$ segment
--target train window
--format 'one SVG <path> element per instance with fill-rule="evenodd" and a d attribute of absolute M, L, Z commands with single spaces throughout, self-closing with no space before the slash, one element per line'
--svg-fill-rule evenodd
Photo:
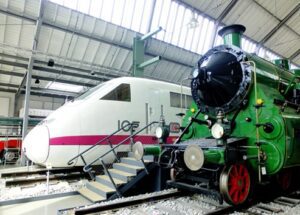
<path fill-rule="evenodd" d="M 131 96 L 130 85 L 128 84 L 121 84 L 110 92 L 101 98 L 101 100 L 108 100 L 119 101 L 123 101 L 130 102 L 131 100 Z"/>
<path fill-rule="evenodd" d="M 180 107 L 187 109 L 189 108 L 192 102 L 192 96 L 184 94 L 183 93 L 181 97 L 181 94 L 180 93 L 170 92 L 170 106 L 173 107 L 182 108 Z M 182 101 L 181 100 L 182 97 Z"/>

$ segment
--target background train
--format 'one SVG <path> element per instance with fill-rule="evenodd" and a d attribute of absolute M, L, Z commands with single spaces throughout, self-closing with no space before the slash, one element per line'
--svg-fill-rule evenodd
<path fill-rule="evenodd" d="M 19 153 L 22 143 L 22 142 L 21 138 L 7 137 L 0 137 L 0 161 L 4 163 L 14 163 L 19 157 Z"/>
<path fill-rule="evenodd" d="M 123 77 L 114 79 L 99 85 L 53 112 L 29 133 L 26 137 L 23 144 L 23 150 L 28 158 L 35 163 L 42 165 L 50 165 L 53 167 L 66 167 L 69 160 L 95 143 L 130 123 L 135 122 L 135 129 L 141 128 L 147 125 L 153 121 L 159 121 L 162 114 L 166 121 L 171 127 L 171 131 L 169 141 L 172 142 L 178 136 L 181 118 L 175 115 L 186 109 L 192 101 L 190 88 L 164 82 L 139 78 Z M 157 144 L 157 139 L 155 138 L 154 131 L 156 126 L 152 126 L 134 138 L 134 141 L 140 141 L 145 144 Z M 111 148 L 109 143 L 105 141 L 85 155 L 86 162 L 92 161 Z M 111 144 L 116 144 L 123 140 L 130 135 L 130 130 L 126 128 L 110 138 Z M 118 148 L 118 150 L 123 151 L 129 150 L 129 140 L 128 144 Z M 72 164 L 78 166 L 83 165 L 82 159 L 78 159 Z M 105 157 L 106 161 L 114 158 L 112 153 L 111 156 Z"/>
<path fill-rule="evenodd" d="M 169 185 L 183 189 L 211 194 L 234 205 L 242 204 L 246 202 L 255 184 L 265 183 L 276 178 L 281 188 L 286 189 L 290 186 L 293 168 L 300 166 L 300 93 L 299 70 L 289 71 L 288 60 L 278 60 L 273 64 L 253 54 L 247 53 L 240 48 L 241 40 L 241 34 L 245 31 L 245 27 L 240 25 L 233 25 L 222 28 L 218 34 L 224 37 L 225 44 L 211 49 L 204 55 L 200 59 L 192 74 L 191 89 L 194 102 L 183 120 L 183 133 L 173 145 L 165 145 L 159 160 L 161 165 L 171 168 L 171 179 Z"/>

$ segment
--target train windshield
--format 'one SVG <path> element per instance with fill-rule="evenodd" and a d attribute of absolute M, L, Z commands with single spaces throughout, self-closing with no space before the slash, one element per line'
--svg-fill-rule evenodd
<path fill-rule="evenodd" d="M 105 85 L 105 83 L 103 83 L 101 84 L 96 86 L 92 88 L 83 94 L 76 98 L 76 100 L 83 100 L 87 98 L 95 92 L 101 88 L 103 88 Z"/>
<path fill-rule="evenodd" d="M 130 85 L 124 83 L 122 84 L 118 86 L 114 89 L 102 97 L 101 100 L 121 101 L 131 102 L 131 94 Z"/>

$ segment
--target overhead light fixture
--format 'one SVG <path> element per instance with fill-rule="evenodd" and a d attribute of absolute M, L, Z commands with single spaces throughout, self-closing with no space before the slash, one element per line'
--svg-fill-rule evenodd
<path fill-rule="evenodd" d="M 48 64 L 46 64 L 50 67 L 53 67 L 54 65 L 54 60 L 53 59 L 49 59 Z"/>
<path fill-rule="evenodd" d="M 191 29 L 197 28 L 199 25 L 199 23 L 195 16 L 194 12 L 190 20 L 187 25 L 188 28 Z"/>
<path fill-rule="evenodd" d="M 40 80 L 38 78 L 35 80 L 35 84 L 40 84 Z"/>

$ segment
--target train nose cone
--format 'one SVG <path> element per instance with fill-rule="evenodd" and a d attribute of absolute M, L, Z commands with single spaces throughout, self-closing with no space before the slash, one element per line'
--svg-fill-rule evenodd
<path fill-rule="evenodd" d="M 49 131 L 47 126 L 43 125 L 38 125 L 29 132 L 25 138 L 23 144 L 23 150 L 28 158 L 34 162 L 40 164 L 44 163 L 47 159 L 49 151 Z"/>

